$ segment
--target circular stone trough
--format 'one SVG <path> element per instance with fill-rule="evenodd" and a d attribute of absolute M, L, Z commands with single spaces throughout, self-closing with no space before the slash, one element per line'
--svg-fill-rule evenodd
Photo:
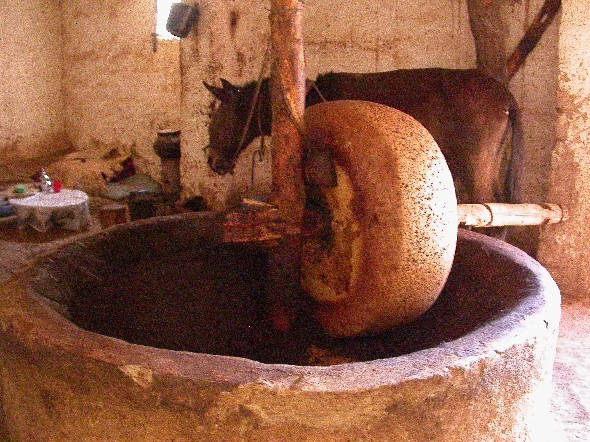
<path fill-rule="evenodd" d="M 72 242 L 38 259 L 32 266 L 0 288 L 0 364 L 2 379 L 3 424 L 10 440 L 209 441 L 367 441 L 463 441 L 536 440 L 534 430 L 547 419 L 549 389 L 560 311 L 560 293 L 546 270 L 524 253 L 500 241 L 460 230 L 456 257 L 447 285 L 432 308 L 413 323 L 373 337 L 334 339 L 325 336 L 308 315 L 303 315 L 288 333 L 272 332 L 263 311 L 268 251 L 262 244 L 224 244 L 221 214 L 204 213 L 150 219 L 117 226 Z"/>

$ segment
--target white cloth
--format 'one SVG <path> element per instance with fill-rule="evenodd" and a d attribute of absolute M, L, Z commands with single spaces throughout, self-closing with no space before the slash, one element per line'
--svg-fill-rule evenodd
<path fill-rule="evenodd" d="M 19 221 L 22 225 L 28 224 L 35 229 L 41 232 L 45 232 L 49 228 L 54 225 L 69 230 L 79 230 L 88 226 L 90 217 L 88 202 L 88 195 L 83 191 L 71 189 L 63 189 L 57 193 L 37 193 L 31 196 L 20 199 L 10 199 L 9 201 L 13 206 L 18 217 Z"/>

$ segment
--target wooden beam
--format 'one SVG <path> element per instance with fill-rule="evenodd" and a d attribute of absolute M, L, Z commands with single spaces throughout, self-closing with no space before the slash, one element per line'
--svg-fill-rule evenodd
<path fill-rule="evenodd" d="M 298 0 L 271 0 L 271 11 L 270 18 L 272 49 L 271 96 L 272 104 L 272 200 L 277 209 L 279 218 L 284 227 L 284 236 L 269 257 L 267 301 L 269 318 L 275 330 L 281 332 L 287 331 L 305 304 L 300 286 L 302 243 L 301 231 L 304 214 L 305 198 L 302 163 L 303 155 L 303 115 L 305 104 L 305 74 L 302 29 L 303 3 Z"/>
<path fill-rule="evenodd" d="M 517 204 L 495 203 L 489 203 L 485 204 L 458 204 L 459 226 L 482 227 L 517 226 L 540 225 L 563 222 L 568 219 L 567 211 L 559 205 L 547 203 L 541 205 L 537 204 Z"/>
<path fill-rule="evenodd" d="M 272 0 L 270 20 L 273 57 L 271 78 L 272 120 L 272 179 L 273 201 L 285 221 L 299 227 L 303 218 L 305 196 L 302 173 L 303 142 L 302 138 L 305 97 L 305 73 L 302 30 L 302 3 L 298 0 Z"/>
<path fill-rule="evenodd" d="M 510 57 L 507 62 L 506 71 L 507 82 L 509 81 L 519 69 L 526 59 L 528 55 L 536 46 L 546 29 L 550 25 L 557 14 L 561 6 L 561 0 L 546 0 L 544 4 L 529 27 L 527 31 Z"/>

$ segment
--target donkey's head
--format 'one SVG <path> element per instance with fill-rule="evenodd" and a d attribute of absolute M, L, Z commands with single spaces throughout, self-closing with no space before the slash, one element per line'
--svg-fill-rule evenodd
<path fill-rule="evenodd" d="M 226 80 L 221 79 L 222 87 L 213 86 L 204 82 L 205 87 L 221 102 L 211 117 L 209 129 L 208 164 L 213 171 L 221 175 L 232 172 L 239 155 L 257 136 L 261 135 L 261 131 L 265 134 L 270 133 L 270 109 L 264 109 L 270 106 L 268 98 L 268 85 L 266 81 L 262 85 L 259 97 L 255 97 L 256 83 L 252 83 L 242 86 L 235 86 Z"/>

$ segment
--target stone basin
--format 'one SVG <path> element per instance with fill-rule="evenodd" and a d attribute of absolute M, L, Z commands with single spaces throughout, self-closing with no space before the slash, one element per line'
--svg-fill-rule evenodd
<path fill-rule="evenodd" d="M 448 282 L 432 309 L 411 324 L 372 337 L 337 339 L 326 337 L 313 320 L 313 304 L 288 333 L 273 332 L 263 312 L 268 244 L 224 242 L 220 214 L 196 213 L 133 222 L 80 238 L 40 258 L 0 289 L 0 367 L 2 374 L 3 424 L 11 440 L 208 441 L 365 441 L 437 441 L 537 440 L 548 417 L 548 398 L 560 313 L 560 295 L 556 285 L 542 265 L 512 246 L 476 233 L 459 230 L 456 258 Z"/>

